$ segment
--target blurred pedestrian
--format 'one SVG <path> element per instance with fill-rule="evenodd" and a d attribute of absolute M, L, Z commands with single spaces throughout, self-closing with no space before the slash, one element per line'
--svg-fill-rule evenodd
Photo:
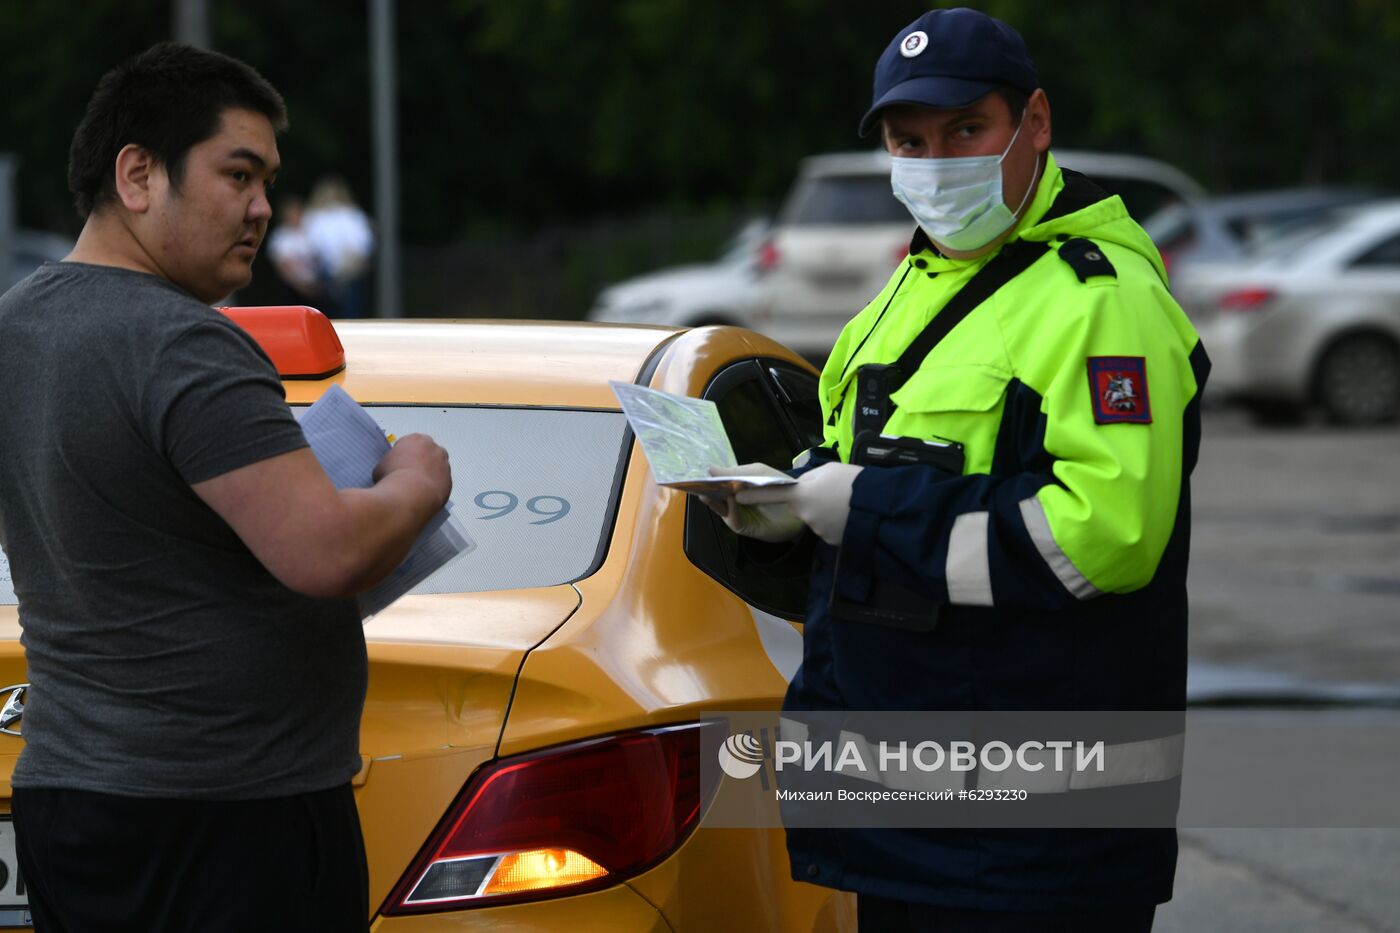
<path fill-rule="evenodd" d="M 356 204 L 345 181 L 337 176 L 329 176 L 318 181 L 312 191 L 303 223 L 307 237 L 317 257 L 330 315 L 343 318 L 358 318 L 366 316 L 368 309 L 367 285 L 370 261 L 375 249 L 375 237 L 367 215 Z"/>
<path fill-rule="evenodd" d="M 283 304 L 304 304 L 321 309 L 325 293 L 318 256 L 304 225 L 305 201 L 300 197 L 290 196 L 282 202 L 282 218 L 273 229 L 268 239 L 269 255 L 286 298 L 277 302 Z"/>
<path fill-rule="evenodd" d="M 917 224 L 907 256 L 879 295 L 846 326 L 826 364 L 819 387 L 826 435 L 790 485 L 742 492 L 717 504 L 735 532 L 777 543 L 810 533 L 818 538 L 801 665 L 786 697 L 784 710 L 1182 710 L 1185 698 L 1189 481 L 1199 445 L 1199 397 L 1210 365 L 1196 334 L 1170 295 L 1158 252 L 1118 199 L 1056 163 L 1051 152 L 1051 108 L 1022 39 L 1010 26 L 970 9 L 938 9 L 921 16 L 895 36 L 876 64 L 873 100 L 860 131 L 879 131 L 891 159 L 891 186 Z M 794 878 L 856 891 L 862 931 L 1144 931 L 1172 892 L 1177 837 L 1168 829 L 789 829 Z M 1180 779 L 1181 734 L 1157 734 L 1140 716 L 1107 751 L 1108 766 L 1091 791 L 1047 784 L 1065 800 L 1166 801 L 1174 814 Z M 755 463 L 749 473 L 777 472 Z"/>
<path fill-rule="evenodd" d="M 0 300 L 0 545 L 9 559 L 28 666 L 23 748 L 11 778 L 18 857 L 36 927 L 42 933 L 112 930 L 164 933 L 238 930 L 365 931 L 369 913 L 366 862 L 351 781 L 360 767 L 359 728 L 367 681 L 366 647 L 355 596 L 386 578 L 448 496 L 452 482 L 445 452 L 420 434 L 402 438 L 377 467 L 372 488 L 338 491 L 320 465 L 286 403 L 276 369 L 254 339 L 208 303 L 246 285 L 271 214 L 267 192 L 280 167 L 275 133 L 287 124 L 283 99 L 255 70 L 224 55 L 163 42 L 103 76 L 71 143 L 68 181 L 85 224 L 72 255 L 37 271 Z"/>

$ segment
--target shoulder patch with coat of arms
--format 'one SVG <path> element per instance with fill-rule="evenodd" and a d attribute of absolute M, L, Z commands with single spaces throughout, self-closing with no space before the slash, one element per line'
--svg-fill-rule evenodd
<path fill-rule="evenodd" d="M 1144 357 L 1089 357 L 1088 371 L 1095 421 L 1100 424 L 1119 423 L 1152 423 Z"/>

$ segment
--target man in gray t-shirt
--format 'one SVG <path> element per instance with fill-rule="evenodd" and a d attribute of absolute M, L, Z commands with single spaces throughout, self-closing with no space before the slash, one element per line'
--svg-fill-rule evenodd
<path fill-rule="evenodd" d="M 359 768 L 358 729 L 367 672 L 364 638 L 352 597 L 388 575 L 447 497 L 452 483 L 445 452 L 421 434 L 402 439 L 380 464 L 371 489 L 337 491 L 316 460 L 287 406 L 276 370 L 254 340 L 208 304 L 245 284 L 271 214 L 266 193 L 278 169 L 276 132 L 286 124 L 281 98 L 254 70 L 223 55 L 162 43 L 111 72 L 99 84 L 73 142 L 68 176 L 86 225 L 71 256 L 41 269 L 0 298 L 0 545 L 9 558 L 29 671 L 24 750 L 15 769 L 13 805 L 22 870 L 39 930 L 140 929 L 365 929 L 368 913 L 364 857 L 349 781 Z"/>
<path fill-rule="evenodd" d="M 348 782 L 358 768 L 358 721 L 365 690 L 365 646 L 355 600 L 316 600 L 279 583 L 191 487 L 260 460 L 307 446 L 285 402 L 275 370 L 255 342 L 225 317 L 159 277 L 115 267 L 63 262 L 49 264 L 0 299 L 0 367 L 4 396 L 0 435 L 8 453 L 0 467 L 0 522 L 16 585 L 31 689 L 25 715 L 26 746 L 14 775 L 15 786 L 76 788 L 129 796 L 266 797 L 323 789 Z"/>

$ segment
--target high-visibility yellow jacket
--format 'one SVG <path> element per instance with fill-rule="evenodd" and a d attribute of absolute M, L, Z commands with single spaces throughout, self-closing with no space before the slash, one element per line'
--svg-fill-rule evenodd
<path fill-rule="evenodd" d="M 1159 253 L 1115 196 L 1042 223 L 1068 182 L 1077 197 L 1090 182 L 1058 168 L 1050 157 L 1032 203 L 1011 239 L 1046 244 L 1044 254 L 956 325 L 891 398 L 896 407 L 884 434 L 959 442 L 965 450 L 964 474 L 952 479 L 920 466 L 866 468 L 853 485 L 850 516 L 840 550 L 818 543 L 801 665 L 785 705 L 792 710 L 1170 710 L 1184 707 L 1189 480 L 1199 445 L 1199 396 L 1210 365 L 1191 325 L 1169 293 Z M 1165 901 L 1170 895 L 1176 848 L 1172 830 L 1082 831 L 1050 845 L 1042 831 L 1013 836 L 964 831 L 799 831 L 789 833 L 795 878 L 887 896 L 972 907 L 1032 910 Z M 815 458 L 851 457 L 856 371 L 865 363 L 892 363 L 991 256 L 962 261 L 943 258 L 920 232 L 888 285 L 846 326 L 826 365 L 820 387 L 827 434 Z M 921 631 L 833 619 L 832 602 L 871 600 L 886 581 L 920 593 L 937 609 L 937 625 Z"/>

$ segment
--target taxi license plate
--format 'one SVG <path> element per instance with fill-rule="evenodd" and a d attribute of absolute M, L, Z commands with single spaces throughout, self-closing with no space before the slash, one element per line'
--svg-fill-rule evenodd
<path fill-rule="evenodd" d="M 28 901 L 23 882 L 19 875 L 13 822 L 7 817 L 0 817 L 0 927 L 32 927 L 32 920 L 27 909 Z"/>

